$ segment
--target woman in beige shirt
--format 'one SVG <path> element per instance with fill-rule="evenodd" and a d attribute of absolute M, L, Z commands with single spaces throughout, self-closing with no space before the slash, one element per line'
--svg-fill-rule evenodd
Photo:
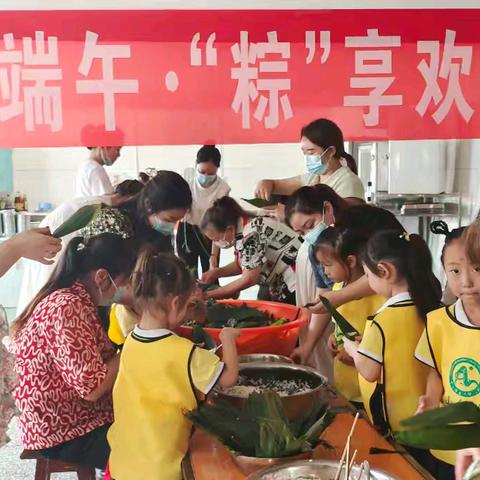
<path fill-rule="evenodd" d="M 255 193 L 256 197 L 269 200 L 272 194 L 283 195 L 290 195 L 302 186 L 312 186 L 320 183 L 328 185 L 341 197 L 359 202 L 363 201 L 364 195 L 364 188 L 360 179 L 357 175 L 357 167 L 354 158 L 344 150 L 344 144 L 343 133 L 335 123 L 327 119 L 318 119 L 303 127 L 301 134 L 301 149 L 305 156 L 306 168 L 306 174 L 278 180 L 266 179 L 262 180 L 257 184 Z"/>

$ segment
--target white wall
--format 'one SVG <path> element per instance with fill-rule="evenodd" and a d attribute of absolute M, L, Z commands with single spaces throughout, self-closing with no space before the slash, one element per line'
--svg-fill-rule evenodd
<path fill-rule="evenodd" d="M 42 200 L 57 205 L 74 197 L 75 175 L 79 164 L 89 153 L 86 148 L 49 148 L 47 149 L 13 149 L 14 181 L 14 190 L 26 193 L 29 201 L 30 209 L 34 209 Z M 228 145 L 220 148 L 222 155 L 222 174 L 232 187 L 233 195 L 237 197 L 251 197 L 256 181 L 263 178 L 280 178 L 303 173 L 303 158 L 298 144 L 260 144 L 258 145 Z M 115 165 L 107 169 L 115 185 L 126 178 L 135 178 L 138 172 L 150 168 L 174 170 L 182 175 L 184 169 L 194 165 L 196 152 L 200 146 L 145 146 L 141 147 L 124 147 Z"/>

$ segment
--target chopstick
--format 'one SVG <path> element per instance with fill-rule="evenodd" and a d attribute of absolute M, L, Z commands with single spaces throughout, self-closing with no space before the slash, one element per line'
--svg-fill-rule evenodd
<path fill-rule="evenodd" d="M 334 480 L 339 480 L 344 463 L 346 459 L 346 475 L 345 479 L 348 480 L 350 468 L 350 458 L 349 460 L 351 440 L 359 418 L 359 413 L 357 412 L 353 422 L 352 426 L 348 435 L 346 444 L 341 457 L 340 463 L 337 470 L 336 475 Z"/>

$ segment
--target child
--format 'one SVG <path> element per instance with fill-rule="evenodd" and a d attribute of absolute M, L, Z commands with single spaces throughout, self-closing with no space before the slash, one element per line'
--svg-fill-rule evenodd
<path fill-rule="evenodd" d="M 438 407 L 444 404 L 471 400 L 480 406 L 480 269 L 477 263 L 472 263 L 478 253 L 474 239 L 476 227 L 471 226 L 464 233 L 464 229 L 456 229 L 451 232 L 445 231 L 446 237 L 441 259 L 446 273 L 449 289 L 458 300 L 451 307 L 443 307 L 429 314 L 425 331 L 420 340 L 416 352 L 416 358 L 430 368 L 426 389 L 419 400 L 419 412 Z M 453 478 L 453 468 L 456 451 L 432 451 L 433 455 L 446 463 L 439 463 L 439 474 L 437 478 Z"/>
<path fill-rule="evenodd" d="M 184 262 L 170 254 L 159 254 L 144 252 L 138 260 L 132 280 L 135 301 L 142 312 L 139 324 L 128 337 L 122 351 L 119 371 L 113 394 L 115 420 L 108 434 L 111 451 L 109 466 L 112 478 L 116 480 L 129 480 L 135 478 L 146 480 L 181 480 L 181 462 L 188 448 L 191 425 L 185 416 L 185 412 L 197 408 L 199 394 L 207 395 L 217 382 L 224 387 L 235 385 L 238 374 L 238 362 L 235 340 L 239 333 L 234 329 L 223 329 L 220 336 L 223 346 L 223 362 L 213 353 L 196 347 L 191 341 L 177 336 L 172 331 L 182 323 L 194 288 L 194 282 Z"/>
<path fill-rule="evenodd" d="M 419 395 L 424 391 L 428 370 L 416 361 L 414 355 L 416 346 L 423 330 L 426 314 L 440 306 L 441 288 L 439 283 L 432 272 L 432 259 L 428 247 L 421 237 L 417 235 L 400 234 L 396 231 L 384 231 L 376 234 L 370 239 L 364 254 L 364 269 L 371 287 L 375 291 L 389 300 L 379 309 L 366 329 L 360 344 L 344 339 L 345 349 L 353 358 L 357 369 L 362 377 L 371 382 L 378 382 L 377 387 L 372 397 L 363 399 L 364 403 L 371 407 L 374 423 L 383 433 L 401 430 L 400 421 L 415 413 Z"/>
<path fill-rule="evenodd" d="M 333 289 L 338 290 L 357 280 L 364 275 L 363 269 L 359 257 L 360 251 L 366 242 L 365 237 L 352 230 L 342 230 L 330 227 L 323 231 L 318 238 L 316 246 L 316 259 L 324 266 L 325 272 L 329 279 L 335 282 Z M 358 375 L 352 359 L 343 348 L 343 335 L 336 324 L 335 329 L 329 340 L 329 348 L 335 356 L 334 361 L 334 383 L 337 390 L 358 408 L 363 408 Z M 385 299 L 378 295 L 371 295 L 359 300 L 351 301 L 341 306 L 338 310 L 355 328 L 359 332 L 363 334 L 367 318 L 371 315 L 384 303 Z"/>

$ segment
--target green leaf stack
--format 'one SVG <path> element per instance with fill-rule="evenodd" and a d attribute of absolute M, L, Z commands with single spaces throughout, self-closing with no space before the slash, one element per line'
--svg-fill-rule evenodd
<path fill-rule="evenodd" d="M 395 433 L 395 437 L 398 442 L 405 445 L 418 448 L 441 450 L 456 450 L 480 446 L 480 408 L 471 402 L 461 402 L 422 413 L 404 420 L 400 423 L 407 430 Z"/>
<path fill-rule="evenodd" d="M 239 409 L 227 402 L 220 400 L 213 404 L 203 404 L 196 410 L 187 414 L 192 423 L 218 439 L 225 446 L 236 454 L 260 458 L 280 458 L 294 455 L 311 450 L 320 443 L 320 435 L 331 423 L 338 412 L 333 409 L 328 410 L 326 405 L 318 405 L 295 422 L 290 422 L 287 417 L 280 397 L 275 392 L 268 391 L 260 393 L 252 393 L 249 397 L 245 406 Z"/>
<path fill-rule="evenodd" d="M 202 327 L 198 325 L 194 325 L 192 329 L 192 340 L 195 344 L 200 346 L 205 349 L 212 350 L 216 349 L 217 345 L 215 341 Z"/>
<path fill-rule="evenodd" d="M 96 204 L 94 205 L 87 205 L 82 207 L 78 210 L 56 229 L 52 234 L 53 237 L 60 238 L 75 232 L 84 228 L 93 220 L 101 208 L 101 204 Z"/>
<path fill-rule="evenodd" d="M 252 199 L 248 199 L 242 198 L 242 200 L 257 208 L 263 208 L 271 206 L 274 206 L 278 204 L 278 202 L 273 200 L 269 200 L 269 201 L 257 198 Z"/>

